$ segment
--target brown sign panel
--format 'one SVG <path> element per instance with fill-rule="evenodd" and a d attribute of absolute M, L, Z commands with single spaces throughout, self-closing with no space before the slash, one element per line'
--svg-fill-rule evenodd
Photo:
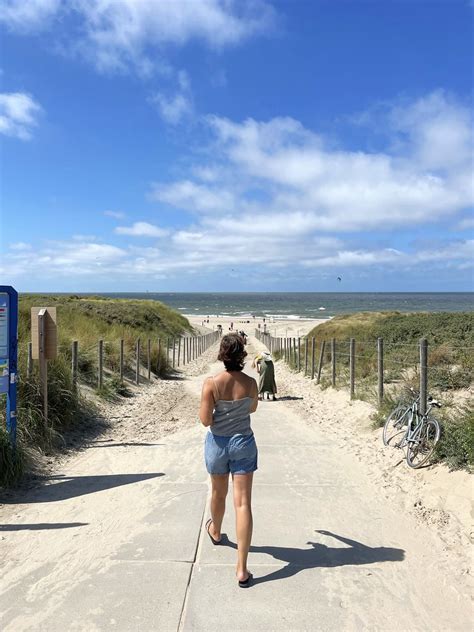
<path fill-rule="evenodd" d="M 33 359 L 39 359 L 40 355 L 40 348 L 39 321 L 38 316 L 40 312 L 44 313 L 44 334 L 45 339 L 43 343 L 44 345 L 44 357 L 49 360 L 57 358 L 57 322 L 56 307 L 49 307 L 45 308 L 37 307 L 31 307 L 31 327 L 32 355 Z"/>

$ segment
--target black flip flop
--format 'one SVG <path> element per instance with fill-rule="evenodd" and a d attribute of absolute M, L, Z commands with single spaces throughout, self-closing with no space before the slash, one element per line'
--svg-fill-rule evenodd
<path fill-rule="evenodd" d="M 239 587 L 243 588 L 247 588 L 251 585 L 251 581 L 253 578 L 253 576 L 250 572 L 246 580 L 242 581 L 239 580 L 238 583 Z"/>
<path fill-rule="evenodd" d="M 206 522 L 205 527 L 207 533 L 213 544 L 213 545 L 217 545 L 221 544 L 221 540 L 215 540 L 211 535 L 209 529 L 211 522 L 212 524 L 212 520 L 211 518 Z"/>

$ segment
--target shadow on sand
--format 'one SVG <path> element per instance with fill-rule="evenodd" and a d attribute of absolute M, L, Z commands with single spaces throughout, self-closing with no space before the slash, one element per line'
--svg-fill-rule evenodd
<path fill-rule="evenodd" d="M 332 537 L 349 546 L 344 548 L 338 547 L 333 548 L 316 542 L 307 542 L 312 548 L 302 549 L 289 547 L 267 546 L 250 546 L 250 552 L 265 553 L 280 561 L 288 563 L 287 565 L 274 571 L 263 577 L 254 577 L 253 584 L 268 582 L 291 577 L 305 569 L 323 567 L 333 567 L 349 565 L 363 565 L 384 562 L 399 562 L 404 560 L 405 554 L 403 549 L 384 547 L 370 547 L 354 540 L 323 530 L 315 530 L 320 534 Z M 237 549 L 236 544 L 223 535 L 223 544 Z"/>
<path fill-rule="evenodd" d="M 166 444 L 155 443 L 139 442 L 123 442 L 115 443 L 110 440 L 105 440 L 103 441 L 96 441 L 90 442 L 87 446 L 87 448 L 97 448 L 120 447 L 130 447 L 134 446 L 141 447 L 151 447 L 162 446 Z"/>
<path fill-rule="evenodd" d="M 46 484 L 34 489 L 0 500 L 6 504 L 20 504 L 35 503 L 56 502 L 97 492 L 143 481 L 158 477 L 164 476 L 164 473 L 141 473 L 139 474 L 119 474 L 84 476 L 65 476 L 59 475 L 55 476 L 41 477 L 44 480 L 57 481 L 50 484 Z"/>
<path fill-rule="evenodd" d="M 57 529 L 73 528 L 75 527 L 86 526 L 90 523 L 76 522 L 70 523 L 47 523 L 25 524 L 6 524 L 0 525 L 0 532 L 13 531 L 42 530 Z"/>

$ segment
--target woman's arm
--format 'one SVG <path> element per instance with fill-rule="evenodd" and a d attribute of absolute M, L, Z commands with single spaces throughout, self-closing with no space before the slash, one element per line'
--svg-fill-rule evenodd
<path fill-rule="evenodd" d="M 212 425 L 213 419 L 213 412 L 215 405 L 215 403 L 213 391 L 212 380 L 209 378 L 204 381 L 202 390 L 199 417 L 202 424 L 207 427 Z"/>
<path fill-rule="evenodd" d="M 256 382 L 253 378 L 252 381 L 253 382 L 250 396 L 253 400 L 250 406 L 250 413 L 251 413 L 255 412 L 258 406 L 258 387 Z"/>

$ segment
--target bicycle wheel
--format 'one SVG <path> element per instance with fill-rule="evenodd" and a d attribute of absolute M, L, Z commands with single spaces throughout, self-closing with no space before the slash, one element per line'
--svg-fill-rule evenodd
<path fill-rule="evenodd" d="M 417 432 L 414 440 L 409 442 L 407 446 L 407 452 L 406 459 L 409 466 L 415 469 L 419 468 L 429 460 L 433 453 L 440 436 L 440 427 L 439 423 L 435 418 L 424 418 L 420 430 Z"/>
<path fill-rule="evenodd" d="M 385 446 L 398 447 L 396 444 L 395 438 L 402 439 L 402 434 L 406 432 L 406 428 L 408 423 L 408 414 L 409 408 L 403 405 L 399 405 L 388 416 L 383 428 L 383 442 Z"/>

